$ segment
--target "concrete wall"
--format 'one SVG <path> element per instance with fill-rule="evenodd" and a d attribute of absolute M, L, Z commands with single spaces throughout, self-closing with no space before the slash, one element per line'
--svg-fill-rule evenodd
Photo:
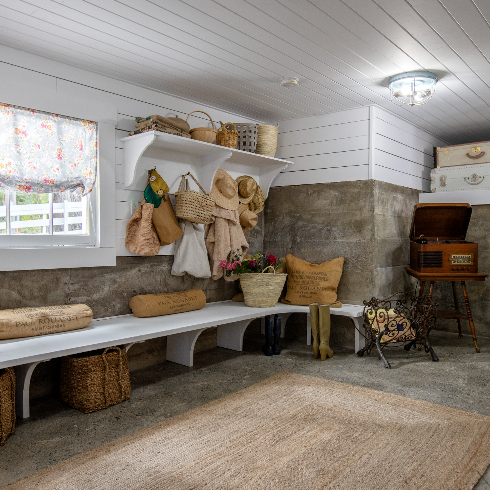
<path fill-rule="evenodd" d="M 343 273 L 338 290 L 338 298 L 345 303 L 359 304 L 373 296 L 386 297 L 404 289 L 407 280 L 404 268 L 409 262 L 409 231 L 414 205 L 418 203 L 418 191 L 404 187 L 372 180 L 280 187 L 271 189 L 265 212 L 265 230 L 264 249 L 280 257 L 289 253 L 313 263 L 319 263 L 343 256 L 345 260 Z M 354 344 L 354 328 L 351 322 L 342 317 L 332 317 L 332 342 L 350 347 Z M 290 319 L 287 330 L 290 336 L 295 329 L 300 337 L 304 336 L 304 319 L 298 314 Z"/>

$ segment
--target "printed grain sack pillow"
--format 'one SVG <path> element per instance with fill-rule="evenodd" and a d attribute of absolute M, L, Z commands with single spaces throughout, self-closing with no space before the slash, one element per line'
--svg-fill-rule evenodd
<path fill-rule="evenodd" d="M 342 274 L 343 268 L 344 258 L 342 257 L 320 264 L 313 264 L 288 254 L 286 255 L 287 281 L 287 289 L 286 296 L 280 301 L 286 304 L 301 305 L 309 305 L 312 303 L 325 304 L 329 304 L 333 307 L 341 307 L 342 305 L 337 299 L 337 288 Z"/>

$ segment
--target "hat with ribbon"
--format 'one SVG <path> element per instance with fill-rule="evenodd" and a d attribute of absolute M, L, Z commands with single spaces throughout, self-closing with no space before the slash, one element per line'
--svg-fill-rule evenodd
<path fill-rule="evenodd" d="M 236 210 L 239 204 L 238 187 L 237 182 L 225 171 L 221 169 L 218 169 L 215 174 L 213 181 L 211 190 L 209 194 L 209 197 L 214 200 L 217 205 L 228 210 Z"/>
<path fill-rule="evenodd" d="M 242 228 L 244 234 L 248 233 L 251 229 L 257 225 L 258 220 L 258 216 L 250 210 L 247 204 L 240 204 L 238 208 L 239 217 L 239 221 Z"/>

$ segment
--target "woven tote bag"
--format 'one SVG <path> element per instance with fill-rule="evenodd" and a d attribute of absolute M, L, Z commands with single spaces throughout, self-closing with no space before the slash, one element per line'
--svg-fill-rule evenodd
<path fill-rule="evenodd" d="M 178 190 L 175 194 L 176 201 L 175 212 L 176 217 L 185 220 L 196 223 L 206 224 L 210 223 L 215 204 L 214 200 L 209 197 L 197 180 L 189 171 L 188 173 L 183 175 Z M 195 181 L 202 193 L 192 190 L 187 190 L 187 176 L 189 176 Z"/>

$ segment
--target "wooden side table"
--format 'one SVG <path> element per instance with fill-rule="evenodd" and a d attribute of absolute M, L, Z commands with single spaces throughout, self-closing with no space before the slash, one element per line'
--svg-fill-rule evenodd
<path fill-rule="evenodd" d="M 461 328 L 461 319 L 468 320 L 471 331 L 476 352 L 480 352 L 477 342 L 474 323 L 470 307 L 466 286 L 466 281 L 484 281 L 488 275 L 483 273 L 466 273 L 462 272 L 456 273 L 428 273 L 418 272 L 408 267 L 404 267 L 408 274 L 416 278 L 420 283 L 419 299 L 422 296 L 426 282 L 430 282 L 429 297 L 432 298 L 435 282 L 451 282 L 452 284 L 454 303 L 454 309 L 442 310 L 437 310 L 437 317 L 447 319 L 456 319 L 458 323 L 459 337 L 462 337 Z M 466 312 L 465 314 L 459 310 L 459 306 L 456 289 L 456 282 L 461 282 Z"/>

